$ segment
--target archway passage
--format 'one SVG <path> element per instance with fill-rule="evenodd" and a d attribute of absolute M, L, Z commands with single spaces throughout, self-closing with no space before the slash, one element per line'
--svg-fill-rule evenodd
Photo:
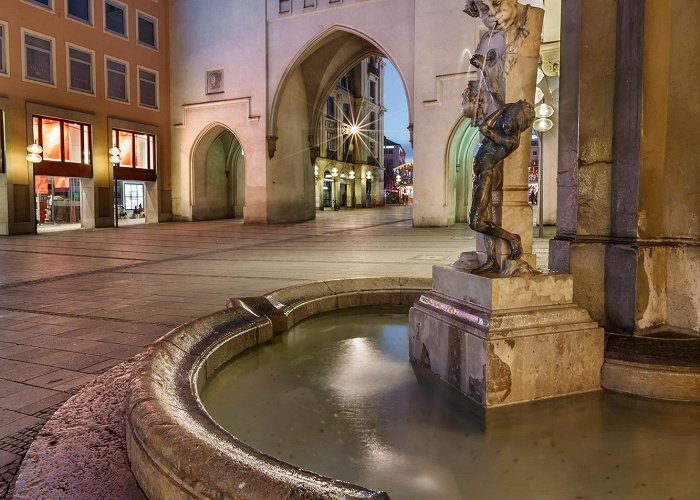
<path fill-rule="evenodd" d="M 381 56 L 387 55 L 377 43 L 360 33 L 335 26 L 320 36 L 299 54 L 286 73 L 275 95 L 270 123 L 270 136 L 274 144 L 268 169 L 268 219 L 272 222 L 299 221 L 315 218 L 315 209 L 323 208 L 321 190 L 325 181 L 314 176 L 314 166 L 321 173 L 328 167 L 342 171 L 347 165 L 336 165 L 332 162 L 354 163 L 349 160 L 351 140 L 343 139 L 342 125 L 331 130 L 321 125 L 328 121 L 329 108 L 328 99 L 331 92 L 339 86 L 338 82 L 363 60 L 379 61 Z M 340 177 L 334 189 L 339 204 L 344 200 L 343 206 L 371 206 L 382 204 L 381 189 L 375 191 L 375 197 L 368 201 L 363 193 L 368 180 L 375 179 L 381 184 L 383 180 L 382 157 L 382 135 L 377 129 L 375 141 L 366 145 L 373 153 L 362 159 L 354 158 L 364 166 L 355 170 L 356 179 L 347 178 L 345 184 Z M 342 103 L 335 102 L 336 116 L 349 115 L 361 118 L 367 114 L 366 125 L 373 127 L 382 121 L 371 109 L 365 113 L 359 111 L 363 104 L 355 104 L 354 114 L 343 111 Z M 379 98 L 380 86 L 372 87 L 372 79 L 368 78 L 361 98 L 353 97 L 354 101 L 368 102 Z M 370 62 L 363 73 L 379 72 Z M 361 148 L 354 143 L 353 155 L 361 157 Z M 316 165 L 319 156 L 327 161 Z M 336 143 L 335 149 L 329 148 L 328 143 Z"/>
<path fill-rule="evenodd" d="M 448 148 L 447 168 L 446 170 L 448 178 L 446 184 L 448 191 L 447 195 L 449 212 L 448 211 L 448 224 L 468 222 L 468 217 L 471 200 L 472 182 L 472 164 L 474 155 L 479 145 L 479 132 L 477 128 L 471 126 L 469 120 L 462 118 L 453 129 Z"/>
<path fill-rule="evenodd" d="M 193 156 L 193 197 L 192 220 L 204 220 L 242 217 L 243 213 L 245 185 L 245 162 L 244 151 L 237 137 L 228 129 L 220 125 L 215 125 L 202 136 L 196 145 Z"/>

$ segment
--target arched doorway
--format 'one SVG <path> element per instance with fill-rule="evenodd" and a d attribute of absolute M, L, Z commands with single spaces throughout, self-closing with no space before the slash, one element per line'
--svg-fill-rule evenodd
<path fill-rule="evenodd" d="M 245 186 L 245 153 L 238 139 L 228 128 L 217 124 L 204 133 L 195 146 L 192 161 L 192 204 L 192 220 L 206 220 L 227 218 L 242 217 L 243 213 Z"/>
<path fill-rule="evenodd" d="M 316 206 L 315 167 L 322 172 L 328 163 L 348 159 L 354 142 L 338 139 L 343 136 L 340 131 L 322 133 L 321 121 L 329 114 L 328 97 L 341 78 L 362 61 L 372 57 L 378 62 L 381 55 L 393 60 L 379 44 L 364 34 L 347 28 L 335 26 L 320 35 L 299 53 L 285 73 L 273 100 L 268 139 L 268 151 L 271 156 L 267 172 L 268 212 L 268 220 L 276 222 L 308 220 L 315 217 Z M 351 206 L 354 192 L 356 205 L 367 206 L 382 204 L 381 189 L 367 188 L 368 182 L 383 183 L 383 167 L 380 160 L 383 149 L 382 137 L 370 144 L 371 153 L 361 162 L 369 167 L 356 170 L 355 193 L 349 176 L 344 183 L 339 179 L 338 192 L 334 193 L 339 204 Z M 368 111 L 367 126 L 371 127 L 381 119 Z M 402 75 L 409 108 L 409 121 L 411 117 L 410 95 Z M 322 151 L 327 162 L 316 164 Z M 379 90 L 367 88 L 368 99 Z M 338 143 L 334 149 L 326 147 L 330 141 Z M 353 154 L 358 155 L 357 144 Z M 394 63 L 401 76 L 400 68 Z"/>
<path fill-rule="evenodd" d="M 470 119 L 462 118 L 454 128 L 449 141 L 446 171 L 447 178 L 448 224 L 460 223 L 468 221 L 469 208 L 471 200 L 472 180 L 472 164 L 473 158 L 479 144 L 479 132 L 477 128 L 470 126 Z"/>

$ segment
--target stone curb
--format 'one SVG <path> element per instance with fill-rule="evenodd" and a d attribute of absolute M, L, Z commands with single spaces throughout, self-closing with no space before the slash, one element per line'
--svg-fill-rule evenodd
<path fill-rule="evenodd" d="M 354 307 L 385 304 L 410 305 L 431 286 L 431 279 L 382 277 L 324 281 L 285 288 L 260 297 L 229 299 L 227 309 L 190 322 L 175 329 L 149 348 L 135 363 L 128 394 L 126 440 L 132 471 L 146 494 L 150 499 L 209 498 L 271 499 L 278 498 L 318 499 L 337 498 L 389 498 L 386 494 L 305 471 L 255 450 L 226 432 L 213 421 L 202 407 L 197 394 L 217 368 L 245 350 L 271 339 L 273 332 L 278 333 L 311 316 L 325 312 Z"/>

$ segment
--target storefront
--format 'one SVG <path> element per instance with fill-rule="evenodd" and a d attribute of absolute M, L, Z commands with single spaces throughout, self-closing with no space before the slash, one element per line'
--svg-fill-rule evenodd
<path fill-rule="evenodd" d="M 92 158 L 92 124 L 35 114 L 32 117 L 32 136 L 34 143 L 31 148 L 33 169 L 34 205 L 36 229 L 38 233 L 60 229 L 77 228 L 82 226 L 83 213 L 81 195 L 81 182 L 93 177 Z"/>

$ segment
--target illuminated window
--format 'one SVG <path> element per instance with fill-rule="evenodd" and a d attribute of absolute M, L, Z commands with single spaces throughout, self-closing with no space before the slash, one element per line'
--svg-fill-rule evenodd
<path fill-rule="evenodd" d="M 68 59 L 69 89 L 92 94 L 94 94 L 93 79 L 93 63 L 92 52 L 82 50 L 75 47 L 68 46 Z"/>
<path fill-rule="evenodd" d="M 113 59 L 107 58 L 106 61 L 106 74 L 107 98 L 124 102 L 128 102 L 128 91 L 127 64 Z"/>
<path fill-rule="evenodd" d="M 155 49 L 157 48 L 157 21 L 156 19 L 141 12 L 137 12 L 137 39 L 139 43 Z"/>
<path fill-rule="evenodd" d="M 44 161 L 91 165 L 91 152 L 90 148 L 91 138 L 91 127 L 87 124 L 40 116 L 33 116 L 33 126 L 34 138 L 43 149 L 42 157 Z"/>
<path fill-rule="evenodd" d="M 145 169 L 146 170 L 155 170 L 155 136 L 150 134 L 140 133 L 125 130 L 113 129 L 112 134 L 112 141 L 114 145 L 120 149 L 121 157 L 120 167 Z"/>
<path fill-rule="evenodd" d="M 41 37 L 25 32 L 23 33 L 25 72 L 24 77 L 27 80 L 50 84 L 54 84 L 53 55 L 53 39 Z"/>
<path fill-rule="evenodd" d="M 2 109 L 0 109 L 0 173 L 5 173 L 5 145 L 4 124 L 4 113 Z"/>

